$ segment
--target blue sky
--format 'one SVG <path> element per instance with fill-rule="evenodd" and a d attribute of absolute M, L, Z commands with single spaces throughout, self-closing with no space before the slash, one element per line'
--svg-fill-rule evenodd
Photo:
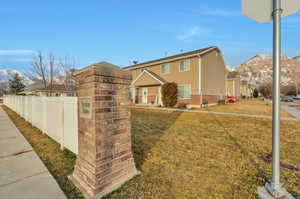
<path fill-rule="evenodd" d="M 24 70 L 28 67 L 34 53 L 40 50 L 46 54 L 51 52 L 58 57 L 68 55 L 74 57 L 78 68 L 101 61 L 107 61 L 120 66 L 127 66 L 132 60 L 145 61 L 178 53 L 211 46 L 220 46 L 227 65 L 236 66 L 257 54 L 271 54 L 272 44 L 272 23 L 259 24 L 243 16 L 240 11 L 240 0 L 232 0 L 228 1 L 222 0 L 162 0 L 153 0 L 149 1 L 141 0 L 111 0 L 107 1 L 93 0 L 53 0 L 49 1 L 39 0 L 14 0 L 6 1 L 2 0 L 0 8 L 1 25 L 0 38 L 0 69 L 13 69 Z M 296 14 L 283 19 L 283 54 L 289 56 L 300 56 L 300 12 Z"/>

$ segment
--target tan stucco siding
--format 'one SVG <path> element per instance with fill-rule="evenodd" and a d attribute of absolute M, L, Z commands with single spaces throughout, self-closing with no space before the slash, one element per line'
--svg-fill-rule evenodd
<path fill-rule="evenodd" d="M 161 84 L 160 82 L 152 77 L 147 73 L 143 73 L 142 76 L 140 76 L 138 80 L 134 82 L 133 83 L 134 86 L 139 86 L 154 85 Z"/>
<path fill-rule="evenodd" d="M 240 97 L 241 93 L 240 80 L 239 78 L 234 78 L 236 79 L 228 79 L 227 82 L 227 95 L 230 96 Z"/>
<path fill-rule="evenodd" d="M 236 97 L 240 97 L 241 96 L 240 92 L 241 93 L 240 83 L 240 79 L 238 78 L 236 78 L 235 81 L 235 95 Z"/>
<path fill-rule="evenodd" d="M 234 81 L 235 80 L 229 79 L 231 80 L 227 80 L 227 96 L 235 96 Z"/>
<path fill-rule="evenodd" d="M 190 62 L 190 69 L 189 71 L 181 72 L 179 70 L 180 60 L 175 61 L 171 62 L 167 62 L 169 65 L 169 73 L 167 74 L 162 74 L 161 71 L 161 64 L 147 67 L 147 70 L 149 70 L 155 73 L 161 77 L 168 82 L 174 82 L 180 85 L 186 84 L 190 84 L 192 89 L 192 94 L 198 94 L 199 86 L 199 80 L 198 76 L 199 72 L 199 59 L 196 55 L 195 57 L 189 58 Z M 141 69 L 134 69 L 133 71 L 132 69 L 132 74 L 133 80 L 135 80 L 141 72 Z M 148 85 L 151 85 L 151 81 L 153 84 L 153 80 L 148 79 L 148 80 L 144 79 L 143 80 L 142 84 L 146 83 L 146 81 Z M 137 85 L 136 83 L 140 84 L 140 82 L 136 81 L 135 85 Z"/>
<path fill-rule="evenodd" d="M 249 85 L 241 85 L 240 88 L 240 95 L 243 96 L 247 97 L 251 97 L 251 89 L 247 86 Z"/>
<path fill-rule="evenodd" d="M 153 96 L 157 96 L 158 94 L 158 88 L 160 87 L 156 86 L 154 87 L 148 87 L 148 95 Z"/>
<path fill-rule="evenodd" d="M 203 56 L 202 55 L 201 66 L 201 86 L 202 94 L 207 95 L 220 95 L 225 96 L 226 94 L 226 68 L 221 53 L 218 51 L 214 51 L 212 52 L 207 54 Z"/>

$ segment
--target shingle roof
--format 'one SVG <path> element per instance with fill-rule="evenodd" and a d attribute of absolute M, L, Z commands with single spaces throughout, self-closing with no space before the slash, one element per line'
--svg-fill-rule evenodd
<path fill-rule="evenodd" d="M 129 66 L 123 67 L 123 69 L 127 69 L 135 67 L 137 67 L 154 62 L 162 61 L 175 58 L 180 57 L 187 56 L 195 54 L 195 55 L 207 52 L 210 52 L 212 50 L 219 49 L 215 46 L 210 46 L 212 47 L 204 48 L 200 49 L 184 53 L 178 54 L 171 56 L 161 58 L 152 60 L 150 61 L 144 62 Z"/>
<path fill-rule="evenodd" d="M 239 74 L 238 72 L 234 71 L 233 72 L 229 72 L 227 76 L 228 80 L 229 79 L 237 78 Z"/>

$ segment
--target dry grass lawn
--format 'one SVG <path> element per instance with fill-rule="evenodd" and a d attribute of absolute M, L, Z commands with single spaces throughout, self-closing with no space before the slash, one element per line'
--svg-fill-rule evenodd
<path fill-rule="evenodd" d="M 212 111 L 219 112 L 227 112 L 236 113 L 249 114 L 262 115 L 271 116 L 272 114 L 272 107 L 271 105 L 259 104 L 242 104 L 234 103 L 236 104 L 231 104 L 219 105 L 211 106 L 199 109 L 200 110 Z M 291 115 L 283 110 L 281 110 L 281 116 L 284 117 L 292 117 Z"/>
<path fill-rule="evenodd" d="M 300 105 L 298 106 L 294 106 L 292 107 L 296 108 L 300 110 Z"/>
<path fill-rule="evenodd" d="M 271 179 L 271 165 L 265 157 L 271 153 L 271 120 L 199 113 L 161 111 L 141 109 L 132 109 L 132 128 L 134 157 L 138 169 L 142 172 L 141 175 L 128 182 L 118 190 L 105 197 L 105 199 L 199 199 L 204 198 L 208 199 L 257 198 L 256 193 L 257 187 L 264 184 L 266 179 Z M 9 115 L 33 146 L 60 184 L 69 198 L 82 198 L 74 187 L 64 182 L 67 175 L 72 173 L 75 157 L 69 153 L 59 151 L 59 146 L 46 136 L 41 134 L 13 112 L 5 108 Z M 282 121 L 282 158 L 283 162 L 282 173 L 282 182 L 285 186 L 296 198 L 300 199 L 300 123 L 295 121 Z"/>
<path fill-rule="evenodd" d="M 263 102 L 265 101 L 261 98 L 250 98 L 246 99 L 240 99 L 241 102 Z"/>

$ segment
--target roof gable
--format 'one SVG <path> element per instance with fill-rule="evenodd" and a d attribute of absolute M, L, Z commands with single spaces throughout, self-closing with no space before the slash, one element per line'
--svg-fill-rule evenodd
<path fill-rule="evenodd" d="M 161 85 L 165 83 L 166 83 L 166 81 L 158 75 L 155 73 L 151 71 L 147 70 L 143 70 L 143 71 L 132 83 L 132 85 L 137 86 L 155 85 Z"/>

